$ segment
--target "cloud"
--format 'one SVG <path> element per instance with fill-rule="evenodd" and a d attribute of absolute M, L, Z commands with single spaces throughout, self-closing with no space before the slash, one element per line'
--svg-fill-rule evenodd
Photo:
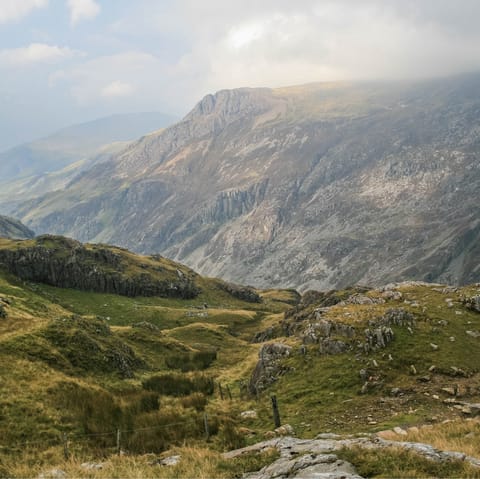
<path fill-rule="evenodd" d="M 200 81 L 209 90 L 247 86 L 278 86 L 316 81 L 416 78 L 439 76 L 480 69 L 480 32 L 475 21 L 480 15 L 480 3 L 476 0 L 460 0 L 453 2 L 446 0 L 326 0 L 321 2 L 313 0 L 267 0 L 261 1 L 245 0 L 236 5 L 222 0 L 182 0 L 178 5 L 177 14 L 189 31 L 191 48 L 178 63 L 186 71 L 198 69 Z"/>
<path fill-rule="evenodd" d="M 80 53 L 66 47 L 62 47 L 40 43 L 33 43 L 25 47 L 10 49 L 6 49 L 0 50 L 0 66 L 7 67 L 24 67 L 36 64 L 41 64 L 45 63 L 52 64 L 74 56 Z"/>
<path fill-rule="evenodd" d="M 134 88 L 131 84 L 117 80 L 110 83 L 104 87 L 101 91 L 101 96 L 106 98 L 121 97 L 128 96 L 132 94 L 134 90 Z"/>
<path fill-rule="evenodd" d="M 29 14 L 33 10 L 37 8 L 45 8 L 48 4 L 48 0 L 0 0 L 0 24 L 9 23 L 7 22 L 16 21 Z"/>
<path fill-rule="evenodd" d="M 68 0 L 67 5 L 70 11 L 70 17 L 71 25 L 74 26 L 79 22 L 83 20 L 87 20 L 95 18 L 100 12 L 100 5 L 95 2 L 95 0 Z"/>

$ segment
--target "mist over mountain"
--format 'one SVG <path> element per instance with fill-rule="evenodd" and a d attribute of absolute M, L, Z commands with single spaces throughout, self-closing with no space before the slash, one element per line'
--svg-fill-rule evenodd
<path fill-rule="evenodd" d="M 478 212 L 480 134 L 480 74 L 473 74 L 435 80 L 407 82 L 319 83 L 280 89 L 265 88 L 226 90 L 204 97 L 182 121 L 166 129 L 141 138 L 120 153 L 80 174 L 64 189 L 18 206 L 13 212 L 36 231 L 63 234 L 82 240 L 115 243 L 143 253 L 159 252 L 205 273 L 258 286 L 290 286 L 326 289 L 356 283 L 378 284 L 406 278 L 462 283 L 480 281 L 480 219 Z"/>
<path fill-rule="evenodd" d="M 112 143 L 133 140 L 144 134 L 169 125 L 175 120 L 172 116 L 156 112 L 147 112 L 145 113 L 119 114 L 72 126 L 62 129 L 44 138 L 20 145 L 0 153 L 0 183 L 9 180 L 56 171 L 78 161 L 89 157 L 97 153 L 100 147 Z"/>

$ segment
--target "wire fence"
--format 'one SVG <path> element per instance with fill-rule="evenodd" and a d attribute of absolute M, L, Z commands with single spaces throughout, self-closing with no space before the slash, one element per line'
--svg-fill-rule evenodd
<path fill-rule="evenodd" d="M 79 433 L 69 434 L 62 431 L 57 439 L 45 440 L 36 440 L 19 442 L 8 445 L 0 445 L 0 450 L 17 450 L 39 445 L 46 446 L 63 446 L 68 448 L 68 443 L 75 442 L 73 443 L 86 442 L 94 438 L 111 437 L 117 437 L 117 442 L 116 447 L 120 450 L 119 438 L 124 434 L 130 434 L 151 431 L 177 428 L 178 426 L 195 425 L 203 424 L 207 437 L 209 433 L 208 420 L 212 418 L 219 418 L 220 416 L 214 414 L 210 415 L 204 414 L 202 418 L 195 420 L 180 421 L 172 423 L 139 428 L 126 429 L 116 428 L 115 430 L 97 433 Z"/>

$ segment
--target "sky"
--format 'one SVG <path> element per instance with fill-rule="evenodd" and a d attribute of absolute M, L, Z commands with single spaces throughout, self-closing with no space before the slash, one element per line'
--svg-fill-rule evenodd
<path fill-rule="evenodd" d="M 320 81 L 420 78 L 448 75 L 468 71 L 480 70 L 480 0 L 142 0 L 0 0 L 0 150 L 45 135 L 65 126 L 117 113 L 156 111 L 183 116 L 206 94 L 226 88 L 266 86 L 273 87 Z"/>

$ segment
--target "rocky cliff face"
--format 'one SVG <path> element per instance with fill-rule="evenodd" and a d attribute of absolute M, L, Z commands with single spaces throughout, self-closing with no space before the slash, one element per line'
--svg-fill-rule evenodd
<path fill-rule="evenodd" d="M 49 284 L 54 286 L 129 296 L 154 296 L 188 298 L 195 298 L 200 292 L 194 281 L 195 273 L 178 269 L 174 271 L 169 270 L 160 258 L 147 258 L 141 263 L 129 261 L 129 253 L 116 248 L 99 246 L 85 246 L 77 241 L 55 236 L 40 236 L 35 242 L 26 244 L 22 242 L 14 243 L 0 244 L 0 267 L 24 280 Z"/>
<path fill-rule="evenodd" d="M 33 238 L 35 234 L 33 231 L 28 228 L 19 221 L 5 216 L 0 216 L 0 237 L 12 238 L 23 239 Z"/>
<path fill-rule="evenodd" d="M 459 77 L 411 84 L 318 84 L 282 89 L 239 89 L 206 96 L 183 121 L 157 134 L 142 138 L 122 153 L 75 178 L 66 189 L 21 206 L 15 213 L 39 232 L 51 231 L 89 241 L 114 242 L 141 252 L 158 252 L 183 262 L 203 273 L 258 286 L 288 286 L 323 289 L 358 283 L 380 283 L 407 278 L 455 283 L 480 281 L 480 220 L 478 213 L 480 134 L 480 74 Z"/>

